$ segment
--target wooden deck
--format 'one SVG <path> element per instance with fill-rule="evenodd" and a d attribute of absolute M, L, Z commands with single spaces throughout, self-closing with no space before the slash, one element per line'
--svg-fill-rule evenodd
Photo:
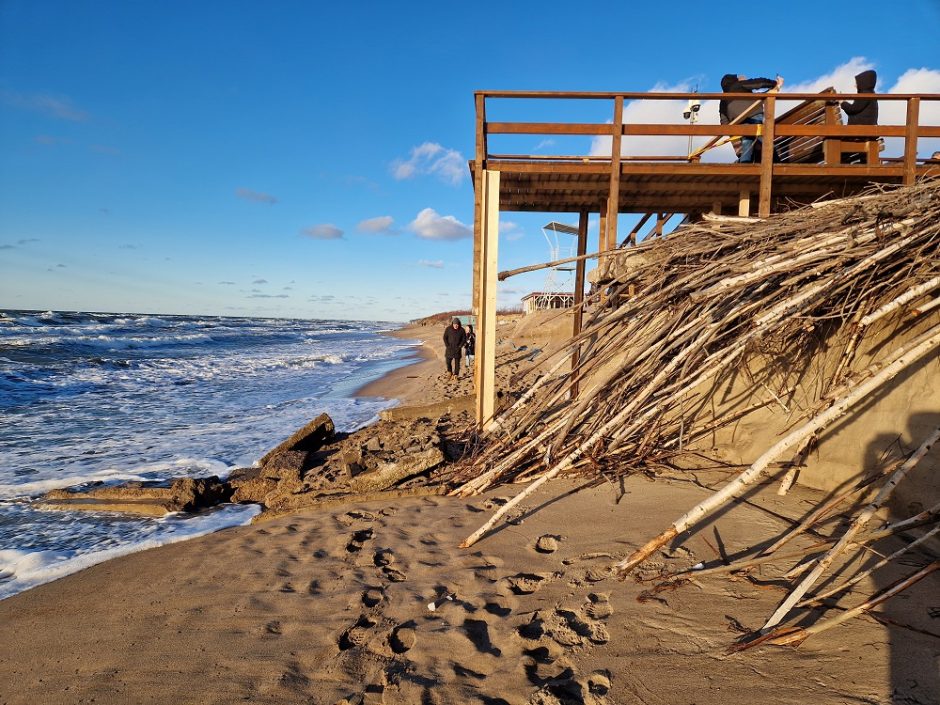
<path fill-rule="evenodd" d="M 798 94 L 792 93 L 736 94 L 478 91 L 476 95 L 476 152 L 470 166 L 475 190 L 473 308 L 479 322 L 476 363 L 477 421 L 484 425 L 492 418 L 494 406 L 495 313 L 499 211 L 522 211 L 579 214 L 579 255 L 585 255 L 589 214 L 600 215 L 599 253 L 618 246 L 618 214 L 642 213 L 641 225 L 654 215 L 658 235 L 670 214 L 698 215 L 706 212 L 763 216 L 822 199 L 852 195 L 874 184 L 911 184 L 922 178 L 940 175 L 940 164 L 927 153 L 918 154 L 918 139 L 940 137 L 940 126 L 921 120 L 921 105 L 940 106 L 940 94 L 839 94 L 829 90 L 823 93 Z M 649 157 L 645 148 L 629 154 L 624 138 L 636 146 L 644 139 L 663 137 L 709 137 L 708 146 L 716 146 L 734 137 L 760 137 L 763 143 L 816 144 L 820 149 L 804 161 L 774 161 L 774 150 L 763 148 L 759 163 L 745 164 L 708 161 L 702 149 Z M 714 101 L 726 98 L 754 101 L 753 112 L 763 112 L 763 124 L 718 124 L 716 110 L 713 124 L 659 124 L 623 122 L 624 107 L 632 101 Z M 546 100 L 608 102 L 609 122 L 488 122 L 488 104 L 504 99 L 536 102 Z M 500 154 L 489 151 L 490 138 L 497 135 L 526 135 L 543 137 L 610 137 L 608 154 Z M 905 124 L 841 125 L 838 103 L 860 99 L 876 99 L 882 107 L 890 103 L 904 104 Z M 898 139 L 904 147 L 900 156 L 883 160 L 877 153 L 877 139 Z M 842 164 L 842 153 L 857 143 L 866 163 Z M 798 104 L 777 118 L 777 101 Z M 583 282 L 585 262 L 578 260 L 578 279 Z M 623 242 L 635 244 L 638 227 Z M 811 121 L 792 117 L 812 113 Z M 712 118 L 703 110 L 700 119 Z"/>

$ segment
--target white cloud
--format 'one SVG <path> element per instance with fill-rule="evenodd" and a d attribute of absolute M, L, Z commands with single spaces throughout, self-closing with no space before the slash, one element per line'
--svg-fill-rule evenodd
<path fill-rule="evenodd" d="M 262 278 L 258 278 L 254 280 L 253 280 L 252 284 L 258 285 L 267 284 L 268 282 L 266 279 Z"/>
<path fill-rule="evenodd" d="M 236 189 L 235 194 L 240 199 L 252 202 L 262 203 L 270 205 L 276 204 L 279 200 L 274 196 L 266 193 L 254 191 L 250 189 L 240 187 Z"/>
<path fill-rule="evenodd" d="M 441 216 L 433 208 L 426 208 L 419 212 L 416 218 L 408 225 L 409 229 L 422 238 L 432 240 L 455 240 L 473 237 L 472 228 L 460 222 L 453 215 Z"/>
<path fill-rule="evenodd" d="M 469 173 L 466 160 L 458 151 L 446 148 L 437 143 L 426 142 L 412 149 L 408 160 L 396 159 L 391 166 L 393 175 L 396 180 L 403 180 L 412 178 L 418 175 L 433 175 L 445 182 L 457 186 Z"/>
<path fill-rule="evenodd" d="M 53 118 L 76 122 L 83 122 L 89 119 L 88 113 L 74 105 L 69 98 L 62 96 L 56 96 L 48 94 L 24 94 L 13 92 L 3 92 L 0 96 L 0 100 L 10 106 L 43 114 Z"/>
<path fill-rule="evenodd" d="M 330 240 L 341 239 L 343 235 L 343 230 L 332 224 L 326 223 L 311 226 L 302 230 L 300 234 L 311 239 L 326 240 Z"/>
<path fill-rule="evenodd" d="M 887 92 L 896 94 L 913 93 L 940 93 L 940 70 L 924 68 L 906 70 Z M 879 122 L 883 124 L 906 124 L 906 103 L 902 101 L 881 101 L 879 105 Z M 940 101 L 925 101 L 920 102 L 919 121 L 921 125 L 940 125 Z M 920 138 L 918 142 L 918 153 L 922 156 L 929 155 L 940 149 L 940 138 Z M 885 138 L 886 146 L 883 156 L 900 156 L 903 151 L 903 140 L 899 138 Z"/>
<path fill-rule="evenodd" d="M 363 220 L 357 224 L 357 230 L 360 232 L 375 234 L 394 234 L 390 229 L 394 221 L 393 216 L 380 216 Z"/>
<path fill-rule="evenodd" d="M 556 143 L 554 139 L 548 138 L 546 139 L 542 139 L 533 149 L 533 151 L 537 152 L 541 150 L 555 145 Z"/>
<path fill-rule="evenodd" d="M 418 261 L 418 265 L 424 267 L 439 269 L 444 269 L 444 262 L 441 260 L 427 260 L 423 259 Z"/>
<path fill-rule="evenodd" d="M 523 238 L 525 234 L 520 226 L 516 223 L 512 221 L 501 221 L 499 223 L 499 233 L 508 241 L 515 241 Z"/>

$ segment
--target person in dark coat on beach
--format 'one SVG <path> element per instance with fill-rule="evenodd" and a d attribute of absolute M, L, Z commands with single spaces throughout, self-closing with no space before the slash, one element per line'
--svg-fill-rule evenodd
<path fill-rule="evenodd" d="M 721 80 L 721 86 L 724 93 L 752 93 L 759 90 L 772 89 L 779 90 L 783 84 L 783 78 L 778 76 L 775 80 L 764 78 L 748 78 L 742 75 L 726 74 Z M 719 104 L 719 116 L 721 124 L 727 124 L 733 122 L 743 114 L 755 101 L 744 98 L 742 99 L 722 99 Z M 739 163 L 754 163 L 754 143 L 761 138 L 746 136 L 741 138 L 739 158 Z M 762 124 L 764 118 L 763 111 L 759 105 L 756 112 L 741 120 L 736 124 Z"/>
<path fill-rule="evenodd" d="M 445 360 L 448 373 L 454 378 L 458 376 L 460 371 L 460 361 L 464 347 L 466 343 L 466 334 L 461 324 L 460 319 L 455 317 L 452 322 L 445 330 L 443 335 L 443 339 L 445 350 Z"/>
<path fill-rule="evenodd" d="M 468 324 L 466 331 L 466 341 L 465 345 L 466 357 L 466 362 L 468 371 L 473 371 L 472 365 L 475 354 L 475 335 L 472 325 Z"/>

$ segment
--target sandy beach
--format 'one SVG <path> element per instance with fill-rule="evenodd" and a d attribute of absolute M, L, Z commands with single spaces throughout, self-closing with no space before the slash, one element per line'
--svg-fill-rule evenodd
<path fill-rule="evenodd" d="M 756 629 L 784 592 L 757 572 L 746 578 L 706 577 L 674 590 L 654 588 L 658 572 L 735 555 L 753 545 L 753 535 L 775 535 L 821 494 L 803 488 L 782 499 L 767 485 L 683 537 L 683 544 L 648 564 L 637 580 L 615 580 L 611 566 L 644 542 L 667 517 L 696 503 L 724 479 L 725 473 L 701 471 L 650 480 L 638 475 L 615 482 L 557 482 L 526 499 L 505 525 L 469 550 L 457 545 L 521 487 L 508 486 L 471 499 L 424 497 L 311 509 L 109 561 L 0 602 L 5 637 L 0 648 L 0 703 L 465 703 L 553 705 L 557 703 L 779 703 L 935 703 L 940 692 L 934 598 L 927 580 L 887 605 L 884 615 L 895 623 L 859 617 L 794 649 L 768 647 L 728 656 L 726 650 L 740 632 Z M 396 335 L 424 340 L 416 361 L 358 392 L 415 405 L 470 393 L 473 380 L 445 381 L 436 343 L 437 329 L 399 331 Z M 501 351 L 503 381 L 519 366 L 516 342 Z M 875 575 L 882 582 L 903 568 L 895 566 Z"/>

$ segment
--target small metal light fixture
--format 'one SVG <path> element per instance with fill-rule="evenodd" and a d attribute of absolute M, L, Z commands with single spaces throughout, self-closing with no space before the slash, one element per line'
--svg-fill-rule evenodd
<path fill-rule="evenodd" d="M 685 109 L 683 112 L 683 118 L 693 125 L 697 122 L 699 116 L 699 112 L 701 108 L 701 101 L 697 98 L 694 97 L 689 100 Z M 692 145 L 693 137 L 690 133 L 688 140 L 688 145 L 687 156 L 691 159 L 692 151 Z"/>

